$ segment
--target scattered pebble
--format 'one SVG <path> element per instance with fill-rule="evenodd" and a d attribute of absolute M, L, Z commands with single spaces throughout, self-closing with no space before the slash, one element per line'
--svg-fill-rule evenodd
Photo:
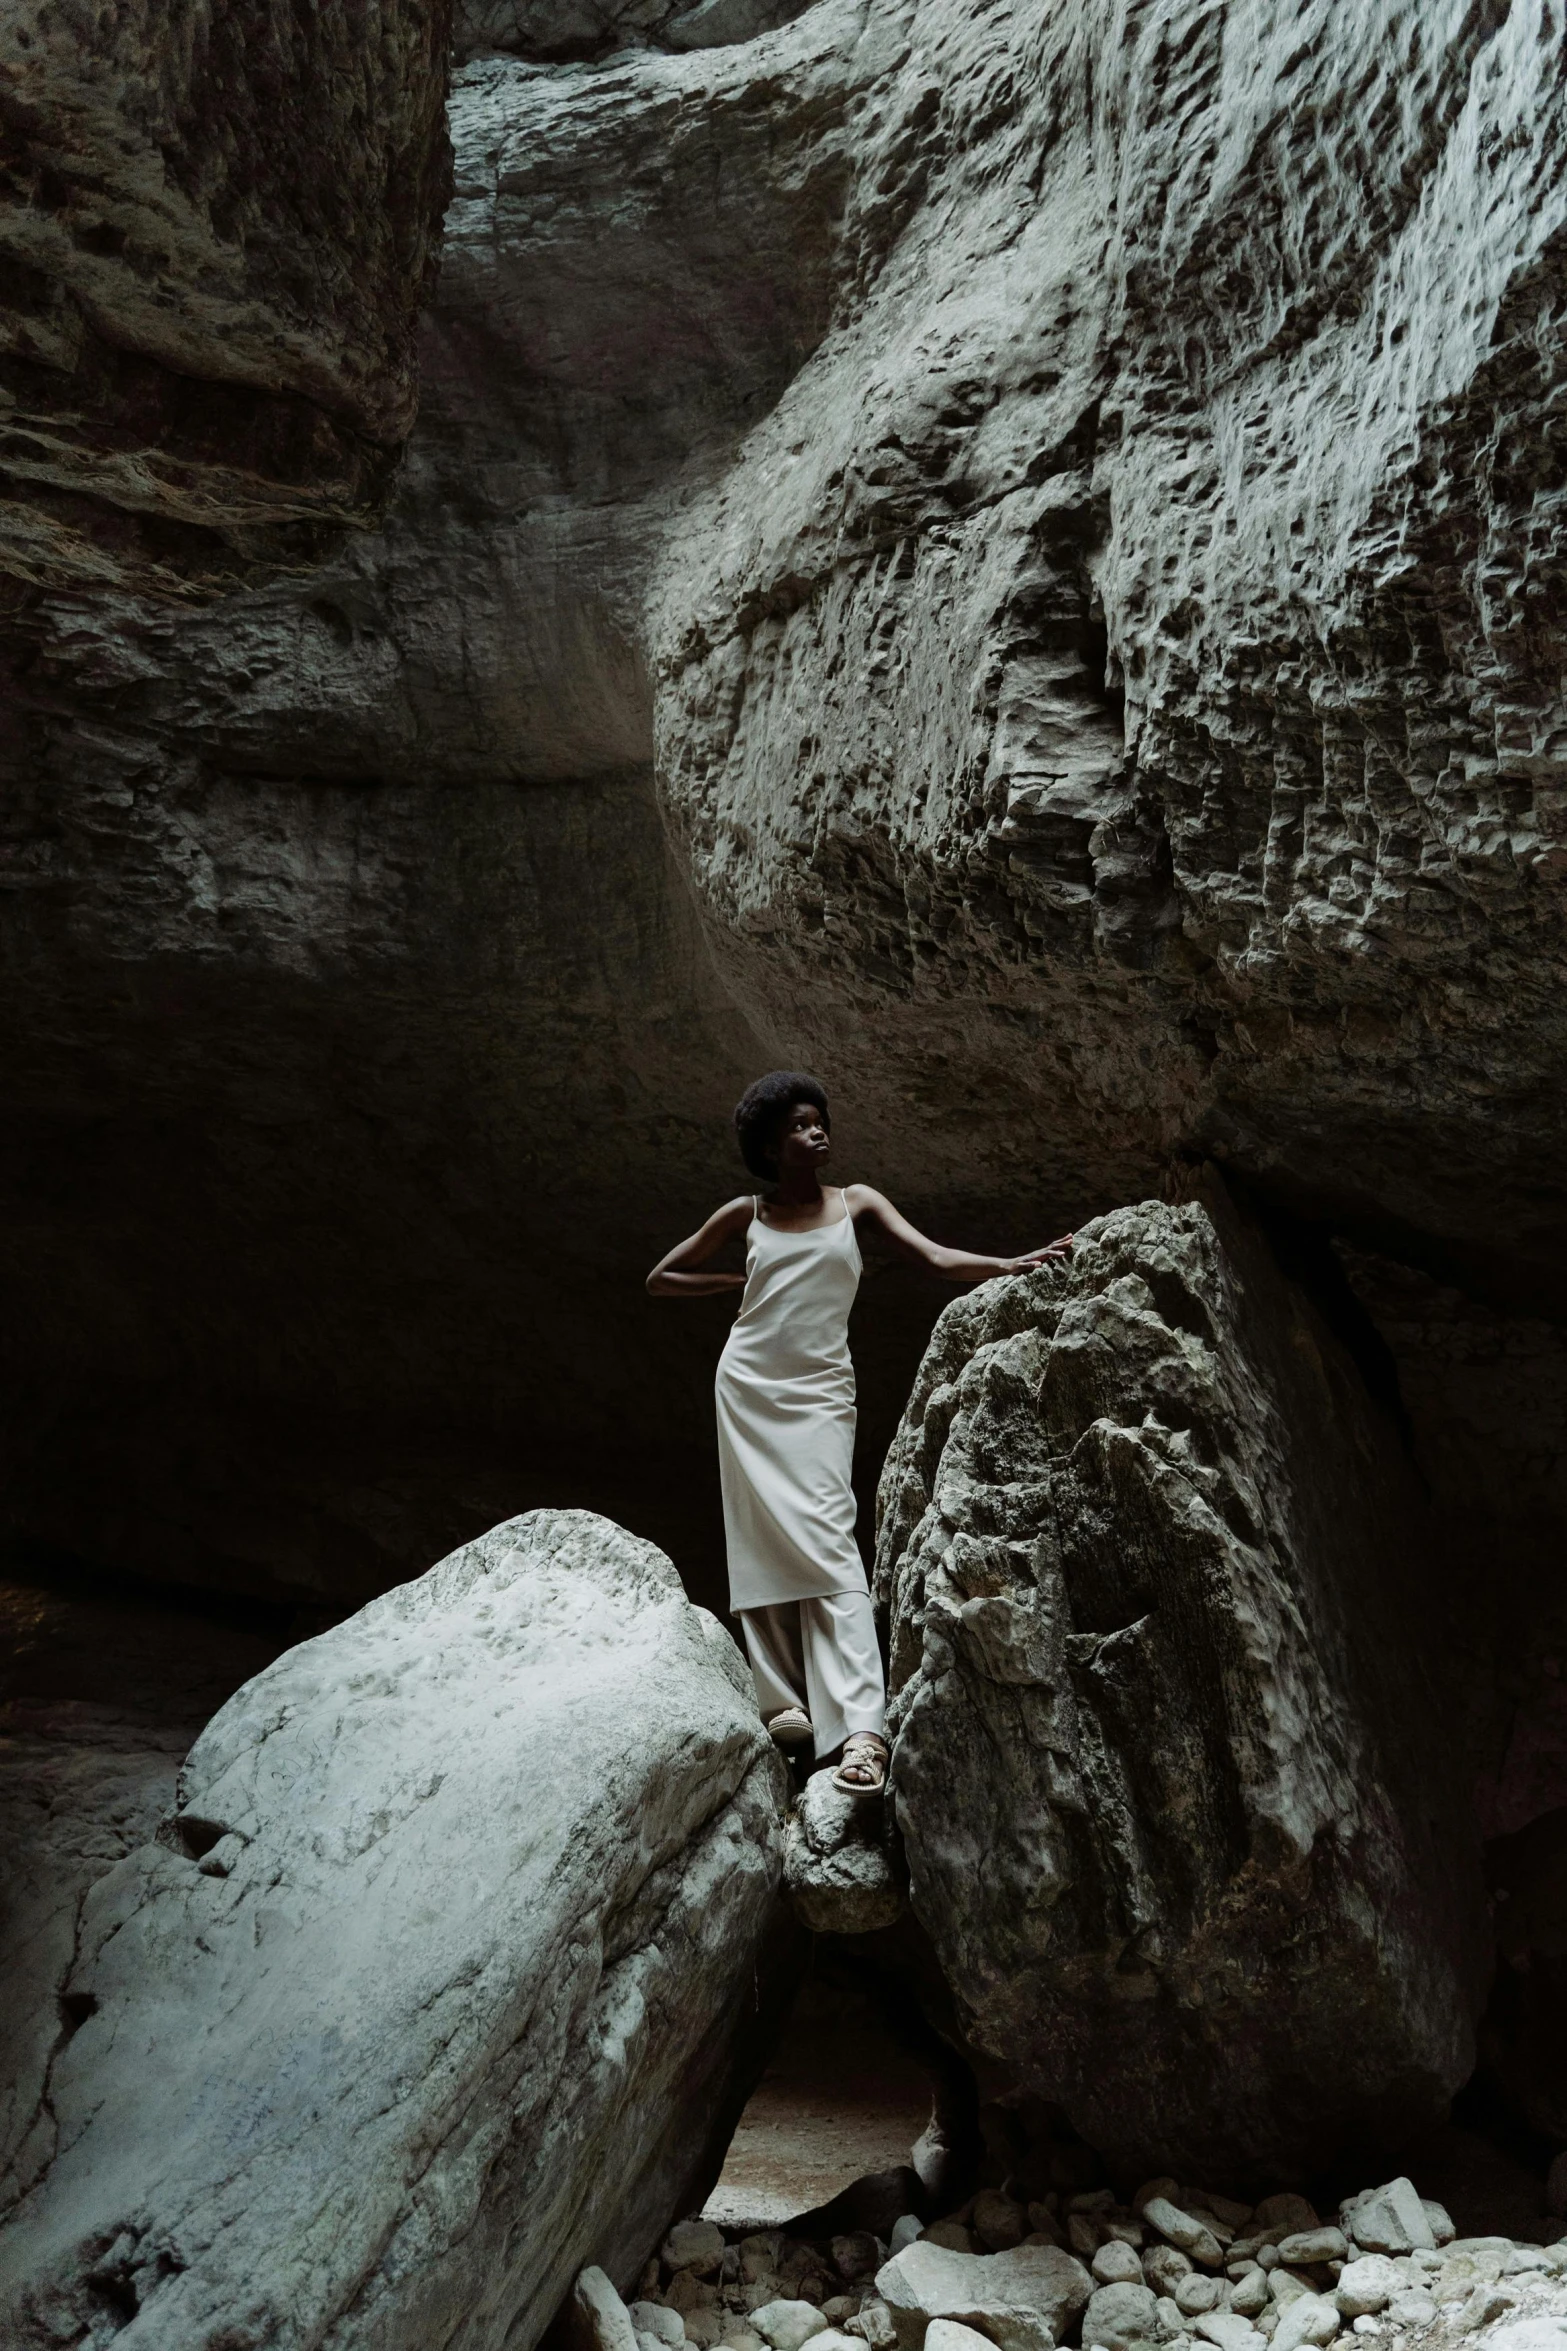
<path fill-rule="evenodd" d="M 1386 2336 L 1389 2351 L 1567 2351 L 1567 2243 L 1543 2247 L 1498 2236 L 1457 2239 L 1449 2213 L 1402 2176 L 1346 2199 L 1335 2219 L 1323 2219 L 1304 2196 L 1280 2192 L 1253 2208 L 1164 2176 L 1144 2183 L 1126 2206 L 1107 2188 L 1065 2188 L 1032 2198 L 1015 2179 L 982 2188 L 965 2204 L 924 2227 L 913 2213 L 899 2216 L 884 2243 L 866 2229 L 810 2244 L 781 2229 L 755 2230 L 732 2242 L 710 2221 L 679 2222 L 642 2274 L 628 2309 L 596 2271 L 592 2351 L 1058 2351 L 1311 2351 Z"/>
<path fill-rule="evenodd" d="M 1170 2244 L 1160 2243 L 1148 2248 L 1142 2255 L 1142 2268 L 1145 2281 L 1157 2294 L 1174 2297 L 1180 2281 L 1191 2274 L 1192 2264 L 1186 2255 Z"/>
<path fill-rule="evenodd" d="M 1339 2227 L 1318 2227 L 1310 2230 L 1294 2233 L 1282 2239 L 1277 2246 L 1280 2262 L 1293 2267 L 1304 2267 L 1346 2257 L 1348 2252 L 1347 2238 Z"/>
<path fill-rule="evenodd" d="M 803 2300 L 778 2299 L 769 2302 L 751 2313 L 752 2327 L 774 2351 L 801 2351 L 804 2344 L 827 2329 L 829 2323 L 821 2309 Z"/>
<path fill-rule="evenodd" d="M 639 2335 L 648 2334 L 671 2346 L 678 2346 L 686 2340 L 684 2321 L 676 2310 L 646 2299 L 632 2302 L 629 2313 L 633 2326 Z"/>
<path fill-rule="evenodd" d="M 1104 2351 L 1137 2351 L 1137 2347 L 1147 2345 L 1155 2334 L 1156 2296 L 1142 2283 L 1118 2282 L 1101 2286 L 1091 2297 L 1083 2320 L 1083 2351 L 1102 2345 Z"/>
<path fill-rule="evenodd" d="M 1216 2236 L 1204 2223 L 1178 2207 L 1167 2197 L 1155 2196 L 1143 2206 L 1142 2218 L 1172 2245 L 1206 2266 L 1217 2268 L 1222 2266 L 1223 2250 Z"/>
<path fill-rule="evenodd" d="M 702 2278 L 717 2273 L 727 2248 L 722 2231 L 716 2224 L 698 2219 L 679 2222 L 671 2231 L 660 2250 L 660 2258 L 666 2267 L 674 2271 L 689 2270 Z"/>

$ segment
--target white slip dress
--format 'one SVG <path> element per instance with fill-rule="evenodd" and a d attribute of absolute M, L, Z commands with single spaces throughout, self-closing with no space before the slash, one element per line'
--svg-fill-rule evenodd
<path fill-rule="evenodd" d="M 845 1201 L 843 1214 L 831 1223 L 793 1233 L 763 1224 L 753 1203 L 743 1300 L 720 1357 L 714 1389 L 732 1610 L 737 1612 L 834 1593 L 868 1590 L 855 1535 L 856 1508 L 850 1479 L 856 1420 L 854 1375 L 846 1328 L 863 1268 L 853 1223 Z"/>

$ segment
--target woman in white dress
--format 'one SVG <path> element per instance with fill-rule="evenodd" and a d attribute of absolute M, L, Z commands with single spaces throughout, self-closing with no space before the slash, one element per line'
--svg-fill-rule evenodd
<path fill-rule="evenodd" d="M 846 1328 L 862 1269 L 856 1227 L 873 1225 L 899 1254 L 947 1280 L 966 1283 L 1022 1271 L 1070 1251 L 1071 1235 L 1022 1257 L 1003 1259 L 947 1248 L 920 1234 L 881 1193 L 862 1183 L 831 1189 L 820 1181 L 831 1148 L 827 1096 L 817 1081 L 801 1072 L 772 1072 L 749 1088 L 734 1114 L 742 1156 L 770 1193 L 732 1199 L 661 1260 L 646 1282 L 654 1296 L 690 1297 L 739 1288 L 743 1298 L 719 1363 L 715 1395 L 732 1609 L 740 1618 L 763 1720 L 784 1747 L 813 1741 L 818 1760 L 842 1751 L 837 1784 L 857 1793 L 878 1793 L 885 1783 L 884 1677 L 865 1574 L 856 1543 L 851 1471 L 855 1424 L 855 1386 Z M 745 1275 L 701 1270 L 726 1243 L 745 1238 Z"/>

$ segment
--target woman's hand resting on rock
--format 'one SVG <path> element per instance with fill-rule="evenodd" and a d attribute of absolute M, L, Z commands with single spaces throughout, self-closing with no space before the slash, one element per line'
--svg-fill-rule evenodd
<path fill-rule="evenodd" d="M 1076 1235 L 1069 1233 L 1036 1250 L 1004 1262 L 1002 1270 L 1009 1274 L 1023 1273 L 1050 1262 L 1060 1262 L 1070 1257 Z"/>

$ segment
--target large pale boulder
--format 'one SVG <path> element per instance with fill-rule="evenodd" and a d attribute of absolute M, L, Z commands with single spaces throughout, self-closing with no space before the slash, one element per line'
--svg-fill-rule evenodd
<path fill-rule="evenodd" d="M 1050 2096 L 1118 2167 L 1210 2176 L 1319 2161 L 1356 2127 L 1395 2133 L 1436 2116 L 1470 2068 L 1484 1919 L 1477 1851 L 1455 1780 L 1419 1488 L 1348 1355 L 1218 1185 L 1198 1199 L 1122 1210 L 1086 1228 L 1067 1268 L 988 1285 L 943 1314 L 883 1476 L 877 1589 L 890 1617 L 895 1799 L 916 1913 L 932 1938 L 965 2031 L 1010 2097 Z"/>
<path fill-rule="evenodd" d="M 534 2342 L 585 2262 L 624 2282 L 716 2171 L 742 2086 L 735 2078 L 780 1875 L 782 1766 L 760 1727 L 734 1647 L 654 1548 L 589 1513 L 537 1513 L 509 1522 L 258 1675 L 215 1718 L 192 1750 L 166 1830 L 102 1876 L 86 1895 L 66 1998 L 73 2031 L 57 2052 L 0 2248 L 0 2335 L 19 2347 L 71 2341 L 107 2307 L 122 2315 L 124 2351 L 195 2351 L 216 2341 L 423 2351 L 433 2341 L 473 2351 Z"/>

